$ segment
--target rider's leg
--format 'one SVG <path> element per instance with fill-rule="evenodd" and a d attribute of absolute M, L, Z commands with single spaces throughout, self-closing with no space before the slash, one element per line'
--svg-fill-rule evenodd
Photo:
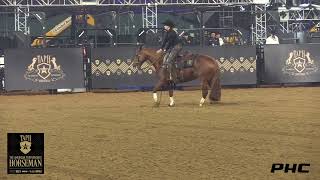
<path fill-rule="evenodd" d="M 163 59 L 163 66 L 162 66 L 164 70 L 166 70 L 168 73 L 169 69 L 169 64 L 170 66 L 169 59 L 170 51 L 167 51 Z"/>
<path fill-rule="evenodd" d="M 175 52 L 173 48 L 168 54 L 167 61 L 167 65 L 169 73 L 169 79 L 172 80 L 172 76 L 173 68 L 172 62 L 174 57 L 174 54 Z"/>
<path fill-rule="evenodd" d="M 168 59 L 170 52 L 166 52 L 166 54 L 164 56 L 163 60 L 163 64 L 164 68 L 167 68 L 168 64 L 169 64 Z"/>
<path fill-rule="evenodd" d="M 171 68 L 170 69 L 169 68 L 172 79 L 170 79 L 175 81 L 176 80 L 176 76 L 175 69 L 174 67 L 176 63 L 175 62 L 176 59 L 178 55 L 182 48 L 183 47 L 179 44 L 174 47 L 169 55 L 169 63 Z"/>

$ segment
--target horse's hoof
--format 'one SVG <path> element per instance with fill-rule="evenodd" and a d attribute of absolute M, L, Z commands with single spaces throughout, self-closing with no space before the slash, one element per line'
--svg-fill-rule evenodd
<path fill-rule="evenodd" d="M 210 104 L 219 104 L 219 101 L 210 101 Z"/>
<path fill-rule="evenodd" d="M 153 106 L 154 107 L 159 107 L 160 105 L 160 103 L 159 102 L 155 102 Z"/>
<path fill-rule="evenodd" d="M 174 104 L 170 105 L 172 104 L 168 104 L 168 107 L 174 107 L 176 105 Z"/>

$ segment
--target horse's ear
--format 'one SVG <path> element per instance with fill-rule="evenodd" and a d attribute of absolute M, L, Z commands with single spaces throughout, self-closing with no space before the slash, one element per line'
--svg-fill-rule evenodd
<path fill-rule="evenodd" d="M 144 44 L 140 44 L 139 47 L 139 51 L 140 51 L 144 48 Z"/>
<path fill-rule="evenodd" d="M 142 50 L 143 46 L 144 45 L 140 45 L 139 50 L 140 52 Z"/>

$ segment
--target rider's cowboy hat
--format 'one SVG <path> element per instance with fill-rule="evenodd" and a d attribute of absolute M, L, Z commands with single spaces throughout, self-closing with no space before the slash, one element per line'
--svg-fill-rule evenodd
<path fill-rule="evenodd" d="M 169 20 L 167 20 L 162 23 L 162 24 L 167 26 L 171 27 L 171 28 L 175 26 L 173 22 Z"/>

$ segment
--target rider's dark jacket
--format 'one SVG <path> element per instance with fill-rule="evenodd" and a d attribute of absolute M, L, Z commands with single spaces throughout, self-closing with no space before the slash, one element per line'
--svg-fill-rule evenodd
<path fill-rule="evenodd" d="M 167 31 L 164 37 L 164 39 L 162 43 L 161 49 L 166 50 L 166 51 L 173 48 L 176 45 L 180 43 L 181 43 L 179 39 L 179 37 L 175 31 L 171 29 L 168 31 Z"/>

